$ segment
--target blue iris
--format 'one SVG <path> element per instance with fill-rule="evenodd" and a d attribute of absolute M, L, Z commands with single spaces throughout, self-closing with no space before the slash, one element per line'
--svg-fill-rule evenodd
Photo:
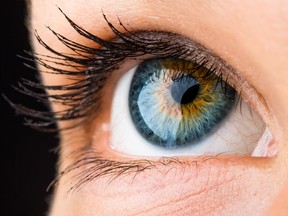
<path fill-rule="evenodd" d="M 195 144 L 202 139 L 218 125 L 230 112 L 235 102 L 235 90 L 223 81 L 219 82 L 219 78 L 215 75 L 211 76 L 211 72 L 204 68 L 201 69 L 201 73 L 196 71 L 190 67 L 184 70 L 182 66 L 192 64 L 199 69 L 199 65 L 184 60 L 164 59 L 154 59 L 143 62 L 137 69 L 131 83 L 129 95 L 129 106 L 131 117 L 137 130 L 146 140 L 153 144 L 169 149 L 173 149 L 187 145 L 191 145 Z"/>

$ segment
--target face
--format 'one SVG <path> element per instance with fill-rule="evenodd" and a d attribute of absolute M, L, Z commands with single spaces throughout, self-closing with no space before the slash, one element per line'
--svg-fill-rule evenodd
<path fill-rule="evenodd" d="M 288 108 L 287 104 L 288 82 L 288 1 L 233 1 L 217 2 L 208 0 L 176 1 L 103 1 L 99 0 L 61 1 L 32 1 L 30 7 L 30 22 L 31 40 L 45 88 L 50 96 L 50 101 L 61 135 L 59 162 L 59 174 L 49 215 L 176 215 L 262 215 L 268 212 L 273 216 L 276 211 L 287 212 L 287 193 L 281 191 L 287 178 L 288 168 Z"/>

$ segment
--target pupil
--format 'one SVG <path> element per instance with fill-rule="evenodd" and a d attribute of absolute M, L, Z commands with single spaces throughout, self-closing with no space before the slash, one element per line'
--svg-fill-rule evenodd
<path fill-rule="evenodd" d="M 192 102 L 197 96 L 199 92 L 200 85 L 199 84 L 194 78 L 186 76 L 177 81 L 174 81 L 171 88 L 171 95 L 174 100 L 178 103 L 183 104 L 187 104 Z"/>
<path fill-rule="evenodd" d="M 181 99 L 181 104 L 187 104 L 191 102 L 197 97 L 199 90 L 199 84 L 197 84 L 193 86 L 188 89 L 187 90 L 183 95 Z"/>

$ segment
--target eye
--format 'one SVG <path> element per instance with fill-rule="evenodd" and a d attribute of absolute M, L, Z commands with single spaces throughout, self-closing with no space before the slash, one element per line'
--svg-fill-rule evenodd
<path fill-rule="evenodd" d="M 265 123 L 269 122 L 269 110 L 256 91 L 248 83 L 244 77 L 213 52 L 195 41 L 174 33 L 157 31 L 142 31 L 130 32 L 120 21 L 121 31 L 117 29 L 103 16 L 114 36 L 114 40 L 106 40 L 88 32 L 76 24 L 63 13 L 72 28 L 85 38 L 91 40 L 92 44 L 88 45 L 76 42 L 50 29 L 57 39 L 67 47 L 72 52 L 59 52 L 51 47 L 35 32 L 36 38 L 42 46 L 56 56 L 32 54 L 34 59 L 49 72 L 67 78 L 70 84 L 64 85 L 41 85 L 26 80 L 20 87 L 20 91 L 33 96 L 42 101 L 52 101 L 55 111 L 48 112 L 35 111 L 25 107 L 13 104 L 17 112 L 37 120 L 29 121 L 28 124 L 37 128 L 42 127 L 49 130 L 55 119 L 58 123 L 61 130 L 70 129 L 85 128 L 85 146 L 93 148 L 93 151 L 102 152 L 113 150 L 129 155 L 148 156 L 163 156 L 233 154 L 260 156 L 271 155 L 268 151 L 272 140 L 271 134 Z M 144 61 L 136 67 L 129 67 L 129 62 Z M 50 93 L 48 97 L 36 91 L 43 88 Z M 110 125 L 109 130 L 98 130 L 105 127 L 108 119 Z M 143 58 L 152 58 L 147 60 L 143 61 Z M 103 146 L 112 148 L 102 148 Z"/>
<path fill-rule="evenodd" d="M 214 72 L 205 67 L 192 61 L 174 58 L 160 58 L 145 61 L 130 70 L 121 77 L 116 87 L 113 98 L 111 120 L 111 138 L 112 148 L 119 152 L 131 155 L 148 156 L 213 155 L 223 153 L 245 155 L 252 155 L 265 130 L 265 124 L 259 115 L 242 99 L 235 89 Z"/>

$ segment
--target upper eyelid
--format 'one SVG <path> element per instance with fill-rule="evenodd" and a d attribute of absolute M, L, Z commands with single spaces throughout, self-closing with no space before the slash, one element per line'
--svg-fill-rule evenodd
<path fill-rule="evenodd" d="M 32 54 L 36 61 L 45 68 L 48 69 L 48 73 L 61 74 L 71 76 L 81 76 L 84 78 L 70 85 L 62 86 L 47 86 L 25 81 L 22 86 L 22 92 L 32 95 L 41 99 L 49 98 L 59 103 L 68 104 L 71 108 L 68 107 L 67 112 L 43 113 L 39 112 L 36 116 L 45 122 L 39 126 L 45 126 L 47 121 L 51 122 L 55 119 L 60 121 L 65 120 L 85 117 L 86 114 L 78 110 L 74 110 L 73 105 L 79 103 L 83 105 L 82 97 L 75 97 L 80 91 L 84 92 L 90 84 L 89 93 L 92 99 L 86 102 L 82 110 L 87 109 L 87 113 L 91 114 L 96 109 L 89 107 L 92 101 L 97 99 L 99 92 L 103 86 L 103 82 L 112 71 L 117 69 L 122 62 L 127 58 L 139 57 L 145 54 L 151 54 L 156 56 L 167 57 L 185 58 L 205 63 L 207 67 L 214 66 L 213 71 L 217 73 L 217 71 L 225 70 L 226 74 L 237 75 L 232 68 L 224 61 L 212 52 L 196 42 L 175 34 L 165 32 L 145 31 L 129 32 L 120 21 L 120 26 L 123 26 L 124 34 L 117 29 L 104 17 L 115 35 L 115 39 L 106 41 L 86 31 L 71 20 L 62 12 L 70 24 L 78 33 L 81 32 L 82 36 L 94 40 L 95 44 L 105 46 L 101 48 L 93 48 L 67 38 L 50 29 L 55 36 L 63 43 L 70 48 L 73 53 L 69 54 L 58 51 L 48 45 L 41 38 L 35 31 L 36 37 L 40 44 L 58 57 L 36 54 Z M 55 90 L 63 90 L 63 94 L 59 93 L 55 95 L 51 94 L 47 96 L 33 92 L 33 88 L 40 88 L 52 91 Z M 31 117 L 31 112 L 27 112 L 23 107 L 15 106 L 16 110 Z M 93 87 L 91 83 L 91 76 L 93 79 Z M 73 69 L 62 68 L 66 66 Z M 117 38 L 123 41 L 114 40 Z"/>
<path fill-rule="evenodd" d="M 126 59 L 143 57 L 145 53 L 157 57 L 170 57 L 181 58 L 194 61 L 198 64 L 203 64 L 221 78 L 229 83 L 240 95 L 244 95 L 247 101 L 259 101 L 256 103 L 252 104 L 258 113 L 269 113 L 269 106 L 265 105 L 265 100 L 260 100 L 261 96 L 247 81 L 243 76 L 225 61 L 213 52 L 195 41 L 174 33 L 144 30 L 135 32 L 131 32 L 119 21 L 123 29 L 117 29 L 106 18 L 106 21 L 114 33 L 114 38 L 107 40 L 102 39 L 88 32 L 69 19 L 68 21 L 77 32 L 83 30 L 84 35 L 95 41 L 95 47 L 91 47 L 86 44 L 65 37 L 50 29 L 55 36 L 63 43 L 71 47 L 72 53 L 63 53 L 50 46 L 42 40 L 40 36 L 35 32 L 39 43 L 55 55 L 50 56 L 33 53 L 29 53 L 37 63 L 48 70 L 43 72 L 65 75 L 74 79 L 74 75 L 80 77 L 81 79 L 72 84 L 64 85 L 56 85 L 48 86 L 43 84 L 35 83 L 25 80 L 19 87 L 21 92 L 34 97 L 41 101 L 48 102 L 48 98 L 55 103 L 66 105 L 66 110 L 62 111 L 38 112 L 18 104 L 11 103 L 18 113 L 28 117 L 29 121 L 26 124 L 41 130 L 53 129 L 56 122 L 74 119 L 81 119 L 77 125 L 71 125 L 67 128 L 72 128 L 88 121 L 87 116 L 91 118 L 96 115 L 100 105 L 94 102 L 100 100 L 101 90 L 105 86 L 105 81 L 112 72 L 118 70 L 121 65 Z M 267 123 L 271 120 L 271 115 L 262 115 L 264 121 Z M 38 89 L 51 91 L 49 95 L 41 93 L 37 93 Z M 99 47 L 99 42 L 106 47 Z M 54 90 L 58 90 L 56 94 L 52 94 Z M 165 48 L 159 51 L 159 47 Z M 79 97 L 79 95 L 85 95 L 85 97 Z"/>

